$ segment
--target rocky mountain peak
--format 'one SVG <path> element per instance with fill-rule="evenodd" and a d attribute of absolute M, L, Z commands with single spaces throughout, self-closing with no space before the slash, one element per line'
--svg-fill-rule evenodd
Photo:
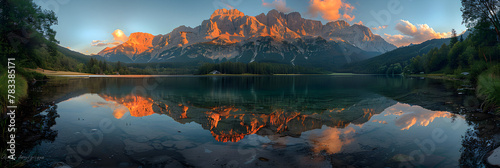
<path fill-rule="evenodd" d="M 139 32 L 135 32 L 130 35 L 128 41 L 126 42 L 130 43 L 147 46 L 152 46 L 152 42 L 155 36 L 151 34 L 147 33 Z"/>
<path fill-rule="evenodd" d="M 326 24 L 327 27 L 332 27 L 338 29 L 342 29 L 346 27 L 350 27 L 350 24 L 343 20 L 338 20 L 336 21 L 331 21 Z"/>
<path fill-rule="evenodd" d="M 273 9 L 266 13 L 262 13 L 256 16 L 248 16 L 236 9 L 216 9 L 209 19 L 203 21 L 200 25 L 193 28 L 184 26 L 179 26 L 167 34 L 163 35 L 154 36 L 148 33 L 144 33 L 140 32 L 131 34 L 128 41 L 120 45 L 105 49 L 98 54 L 105 57 L 110 57 L 125 56 L 131 59 L 128 62 L 149 61 L 159 60 L 164 61 L 172 61 L 172 59 L 178 59 L 176 54 L 184 54 L 196 44 L 215 44 L 220 47 L 224 46 L 229 48 L 214 50 L 210 49 L 210 54 L 202 54 L 206 58 L 211 60 L 218 59 L 222 57 L 229 59 L 242 54 L 242 49 L 237 49 L 234 47 L 246 45 L 264 37 L 268 37 L 274 39 L 273 44 L 296 41 L 298 39 L 308 39 L 320 37 L 317 41 L 328 42 L 334 41 L 341 43 L 347 43 L 365 51 L 384 53 L 396 48 L 394 45 L 388 43 L 378 35 L 374 35 L 368 27 L 361 25 L 351 25 L 343 20 L 329 22 L 324 25 L 320 21 L 302 18 L 301 14 L 297 12 L 293 12 L 286 14 Z M 189 58 L 196 58 L 201 54 L 189 54 Z M 200 52 L 206 50 L 199 47 Z M 172 55 L 168 59 L 165 55 Z M 304 50 L 301 46 L 298 50 Z M 315 45 L 320 43 L 314 42 Z M 257 42 L 254 44 L 261 44 Z"/>
<path fill-rule="evenodd" d="M 217 11 L 216 9 L 212 15 L 211 15 L 210 19 L 212 19 L 218 16 L 221 17 L 241 17 L 245 16 L 244 13 L 236 9 L 229 9 L 231 10 L 223 9 L 217 9 Z"/>

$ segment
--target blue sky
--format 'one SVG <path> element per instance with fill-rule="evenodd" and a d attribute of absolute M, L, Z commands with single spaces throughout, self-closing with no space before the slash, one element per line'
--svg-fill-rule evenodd
<path fill-rule="evenodd" d="M 71 0 L 36 0 L 35 2 L 44 8 L 54 10 L 58 18 L 59 24 L 53 27 L 57 32 L 56 39 L 60 40 L 61 45 L 86 54 L 97 53 L 106 46 L 91 46 L 92 41 L 97 40 L 109 42 L 113 42 L 113 32 L 117 29 L 122 30 L 126 36 L 134 32 L 145 32 L 153 34 L 166 34 L 175 28 L 182 25 L 196 27 L 204 20 L 208 19 L 214 10 L 222 8 L 235 8 L 248 15 L 254 16 L 268 11 L 275 8 L 285 12 L 295 11 L 301 13 L 304 18 L 319 20 L 325 24 L 329 21 L 340 19 L 346 20 L 351 24 L 362 22 L 366 26 L 370 27 L 374 33 L 380 35 L 389 42 L 401 46 L 411 43 L 419 43 L 429 39 L 449 36 L 449 32 L 454 29 L 459 33 L 467 29 L 461 23 L 462 19 L 460 10 L 461 4 L 459 0 L 436 1 L 432 0 L 293 0 L 187 0 L 180 1 L 168 0 L 150 0 L 146 1 L 132 0 L 87 0 L 83 1 Z"/>

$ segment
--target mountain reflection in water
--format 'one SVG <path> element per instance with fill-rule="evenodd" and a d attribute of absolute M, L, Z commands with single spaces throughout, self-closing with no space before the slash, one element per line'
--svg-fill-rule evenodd
<path fill-rule="evenodd" d="M 337 109 L 327 109 L 323 111 L 305 114 L 297 111 L 286 111 L 283 109 L 277 109 L 270 111 L 250 111 L 237 108 L 232 105 L 206 108 L 194 107 L 188 112 L 190 108 L 186 105 L 165 101 L 155 101 L 151 98 L 146 98 L 142 96 L 129 94 L 121 97 L 100 94 L 98 95 L 106 101 L 104 102 L 93 102 L 93 107 L 109 107 L 113 111 L 113 115 L 116 119 L 120 119 L 127 112 L 134 117 L 142 117 L 154 114 L 166 115 L 176 120 L 183 120 L 184 123 L 193 121 L 203 126 L 203 128 L 209 130 L 215 140 L 222 142 L 237 142 L 244 138 L 246 135 L 257 134 L 265 135 L 270 134 L 277 134 L 299 136 L 302 132 L 314 129 L 318 129 L 325 125 L 331 127 L 321 134 L 312 136 L 311 140 L 317 146 L 313 149 L 317 152 L 325 150 L 329 153 L 335 153 L 339 152 L 343 144 L 347 144 L 351 142 L 349 138 L 345 137 L 341 140 L 340 135 L 350 135 L 356 131 L 353 127 L 345 128 L 352 123 L 358 123 L 357 126 L 360 127 L 366 122 L 373 122 L 383 124 L 391 123 L 404 131 L 409 129 L 413 126 L 427 126 L 434 121 L 435 118 L 451 118 L 455 114 L 444 111 L 432 111 L 418 106 L 414 106 L 397 102 L 397 103 L 385 109 L 376 111 L 372 108 L 357 108 L 354 106 Z M 394 102 L 383 98 L 379 98 L 371 101 L 388 103 L 391 104 Z M 372 116 L 384 115 L 383 119 L 372 119 Z M 355 114 L 354 117 L 344 117 L 349 114 L 350 115 Z M 386 118 L 394 120 L 388 122 Z M 396 118 L 387 116 L 397 116 Z"/>
<path fill-rule="evenodd" d="M 292 166 L 321 167 L 327 165 L 337 164 L 336 158 L 347 161 L 348 165 L 361 166 L 365 165 L 394 166 L 405 164 L 416 166 L 441 166 L 456 167 L 461 156 L 458 152 L 462 147 L 462 137 L 470 127 L 462 116 L 447 111 L 456 111 L 456 102 L 462 103 L 461 97 L 454 96 L 440 83 L 435 83 L 431 80 L 419 80 L 370 76 L 362 77 L 305 76 L 301 77 L 225 77 L 218 78 L 204 77 L 165 78 L 152 90 L 134 91 L 136 87 L 158 79 L 123 79 L 119 78 L 87 79 L 70 79 L 66 81 L 52 81 L 57 88 L 43 97 L 56 102 L 60 117 L 51 129 L 58 131 L 58 136 L 53 142 L 39 145 L 37 149 L 63 161 L 67 154 L 66 147 L 75 148 L 87 137 L 80 135 L 87 130 L 95 130 L 103 119 L 109 119 L 116 130 L 104 135 L 103 144 L 94 146 L 94 151 L 83 159 L 88 161 L 79 166 L 90 167 L 111 166 L 116 165 L 115 158 L 121 158 L 119 162 L 150 166 L 167 163 L 173 163 L 185 166 L 222 165 L 235 162 L 240 167 L 285 167 Z M 436 130 L 445 132 L 447 139 L 436 144 L 433 152 L 425 153 L 422 162 L 415 163 L 411 160 L 412 152 L 421 150 L 418 142 L 427 142 L 432 139 L 431 133 Z M 87 160 L 98 157 L 103 159 L 98 164 Z"/>

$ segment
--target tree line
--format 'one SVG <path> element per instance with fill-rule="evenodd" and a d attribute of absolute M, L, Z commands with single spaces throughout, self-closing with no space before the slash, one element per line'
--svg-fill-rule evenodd
<path fill-rule="evenodd" d="M 262 63 L 254 62 L 250 63 L 232 62 L 224 62 L 222 63 L 206 63 L 199 67 L 197 74 L 208 74 L 214 71 L 218 71 L 222 74 L 263 74 L 267 75 L 274 74 L 317 74 L 328 73 L 320 68 L 305 68 L 305 67 L 273 63 Z"/>
<path fill-rule="evenodd" d="M 404 68 L 403 73 L 410 74 L 427 73 L 443 73 L 447 74 L 460 75 L 466 71 L 470 75 L 470 79 L 474 80 L 480 73 L 497 64 L 500 60 L 500 43 L 497 41 L 496 36 L 490 36 L 496 32 L 488 27 L 490 27 L 488 22 L 477 23 L 475 30 L 465 40 L 462 36 L 458 37 L 453 29 L 452 33 L 452 37 L 449 44 L 442 44 L 440 48 L 433 48 L 428 53 L 416 56 L 409 61 L 407 66 Z"/>

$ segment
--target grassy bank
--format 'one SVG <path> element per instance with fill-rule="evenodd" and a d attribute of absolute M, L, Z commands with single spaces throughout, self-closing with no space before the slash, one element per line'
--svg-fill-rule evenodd
<path fill-rule="evenodd" d="M 28 83 L 26 79 L 19 74 L 16 74 L 15 81 L 15 89 L 14 100 L 15 104 L 19 103 L 21 99 L 27 96 L 28 92 Z M 7 91 L 8 85 L 8 75 L 7 73 L 3 73 L 0 77 L 0 88 L 2 88 L 0 91 L 0 101 L 2 105 L 3 109 L 4 108 L 8 105 L 10 105 L 8 97 L 8 89 Z"/>
<path fill-rule="evenodd" d="M 500 65 L 496 65 L 491 68 L 487 71 L 483 73 L 478 77 L 476 93 L 478 97 L 484 100 L 484 102 L 482 105 L 483 110 L 492 111 L 497 115 L 500 115 Z"/>
<path fill-rule="evenodd" d="M 38 73 L 34 71 L 26 70 L 22 68 L 18 68 L 17 70 L 16 68 L 15 85 L 14 83 L 15 87 L 14 100 L 13 98 L 14 104 L 16 104 L 20 103 L 22 99 L 26 97 L 28 95 L 29 83 L 31 81 L 38 80 L 42 80 L 46 78 L 45 75 Z M 6 106 L 11 104 L 10 102 L 9 104 L 8 93 L 8 80 L 9 80 L 7 71 L 6 69 L 2 69 L 2 73 L 0 77 L 0 88 L 2 88 L 0 91 L 0 103 L 4 112 L 6 111 Z"/>

